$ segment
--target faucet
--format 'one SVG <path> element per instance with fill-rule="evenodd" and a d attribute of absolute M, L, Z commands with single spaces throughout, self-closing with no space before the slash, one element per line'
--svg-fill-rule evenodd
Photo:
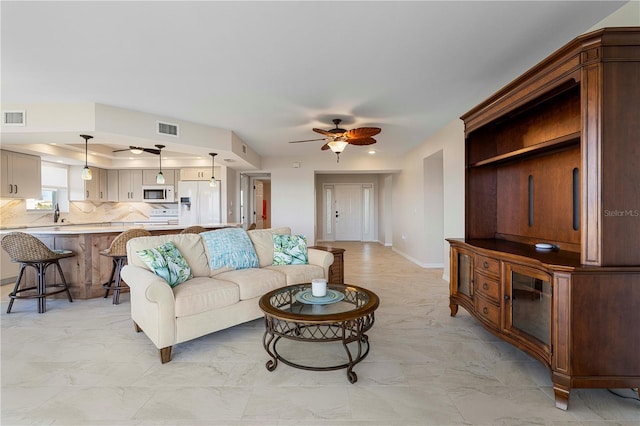
<path fill-rule="evenodd" d="M 54 212 L 53 217 L 54 223 L 57 223 L 60 216 L 60 212 L 58 203 L 56 203 Z"/>

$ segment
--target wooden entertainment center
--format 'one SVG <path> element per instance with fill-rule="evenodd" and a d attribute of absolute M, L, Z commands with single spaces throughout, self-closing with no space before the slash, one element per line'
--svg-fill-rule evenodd
<path fill-rule="evenodd" d="M 465 239 L 449 239 L 451 263 L 450 308 L 453 317 L 461 305 L 491 332 L 533 356 L 550 368 L 557 408 L 567 409 L 571 388 L 640 388 L 640 27 L 624 28 L 604 28 L 578 37 L 461 117 L 465 124 L 466 182 Z M 549 244 L 551 249 L 536 248 L 537 243 Z"/>

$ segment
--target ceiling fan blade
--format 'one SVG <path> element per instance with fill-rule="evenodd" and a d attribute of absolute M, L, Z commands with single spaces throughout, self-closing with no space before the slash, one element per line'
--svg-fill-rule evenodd
<path fill-rule="evenodd" d="M 324 145 L 321 148 L 321 150 L 326 150 L 330 149 L 330 148 L 328 144 L 328 143 Z"/>
<path fill-rule="evenodd" d="M 299 143 L 315 141 L 325 140 L 327 138 L 322 138 L 318 139 L 303 140 L 295 141 L 291 141 L 287 143 Z"/>
<path fill-rule="evenodd" d="M 157 155 L 160 155 L 160 151 L 159 149 L 149 148 L 142 148 L 144 152 L 146 152 Z"/>
<path fill-rule="evenodd" d="M 352 145 L 358 145 L 358 146 L 375 144 L 377 142 L 374 138 L 368 137 L 366 138 L 350 139 L 349 138 L 348 143 Z"/>
<path fill-rule="evenodd" d="M 354 129 L 348 131 L 346 135 L 348 139 L 357 139 L 368 138 L 375 135 L 379 134 L 381 131 L 381 129 L 376 127 L 364 127 L 360 128 Z"/>
<path fill-rule="evenodd" d="M 128 148 L 124 149 L 113 150 L 112 152 L 120 152 L 129 151 L 133 149 L 138 149 L 143 150 L 143 148 L 141 147 L 129 146 Z"/>
<path fill-rule="evenodd" d="M 329 131 L 326 131 L 322 129 L 314 128 L 312 130 L 317 133 L 319 133 L 329 137 L 333 137 L 336 136 L 335 134 Z"/>

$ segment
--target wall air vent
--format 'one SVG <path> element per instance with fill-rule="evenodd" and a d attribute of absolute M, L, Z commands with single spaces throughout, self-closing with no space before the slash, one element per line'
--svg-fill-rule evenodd
<path fill-rule="evenodd" d="M 2 116 L 2 124 L 8 126 L 25 126 L 25 111 L 3 111 Z"/>
<path fill-rule="evenodd" d="M 177 124 L 175 124 L 157 121 L 157 132 L 160 134 L 172 136 L 177 137 L 179 136 L 179 129 Z"/>

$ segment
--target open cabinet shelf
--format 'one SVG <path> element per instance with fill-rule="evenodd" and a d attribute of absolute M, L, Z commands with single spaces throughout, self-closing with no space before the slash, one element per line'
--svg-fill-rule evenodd
<path fill-rule="evenodd" d="M 543 362 L 550 369 L 557 407 L 567 410 L 571 388 L 640 387 L 640 328 L 627 325 L 640 323 L 640 214 L 640 162 L 640 28 L 606 28 L 576 38 L 462 117 L 465 124 L 465 239 L 450 239 L 450 309 L 453 316 L 461 305 L 488 330 Z M 544 251 L 535 248 L 538 242 L 552 243 L 556 249 Z"/>

